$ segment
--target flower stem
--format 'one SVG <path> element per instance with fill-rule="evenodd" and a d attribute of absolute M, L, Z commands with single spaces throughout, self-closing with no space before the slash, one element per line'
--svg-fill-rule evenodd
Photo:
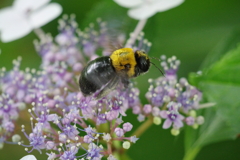
<path fill-rule="evenodd" d="M 195 148 L 190 148 L 192 149 L 188 150 L 184 156 L 183 160 L 194 160 L 201 149 L 201 147 L 193 147 Z"/>
<path fill-rule="evenodd" d="M 134 135 L 137 137 L 140 137 L 153 123 L 153 117 L 149 117 L 147 121 L 146 121 L 141 125 L 137 128 L 137 130 L 131 135 L 135 136 Z"/>
<path fill-rule="evenodd" d="M 202 109 L 212 107 L 216 105 L 216 103 L 210 102 L 211 103 L 206 103 L 199 105 L 199 109 Z"/>
<path fill-rule="evenodd" d="M 112 147 L 111 142 L 109 142 L 107 144 L 107 148 L 109 156 L 111 153 L 112 155 Z"/>
<path fill-rule="evenodd" d="M 140 20 L 137 25 L 133 33 L 131 34 L 129 39 L 128 40 L 126 45 L 124 46 L 126 47 L 130 47 L 135 43 L 136 39 L 139 34 L 143 29 L 146 23 L 147 19 L 142 19 L 144 20 Z"/>

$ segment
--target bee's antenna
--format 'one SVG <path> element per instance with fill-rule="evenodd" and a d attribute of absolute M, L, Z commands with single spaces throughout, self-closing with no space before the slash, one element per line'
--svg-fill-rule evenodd
<path fill-rule="evenodd" d="M 156 57 L 149 57 L 155 59 L 159 61 L 160 61 L 162 60 Z"/>
<path fill-rule="evenodd" d="M 164 74 L 162 70 L 158 67 L 157 68 L 157 64 L 156 66 L 153 62 L 149 62 L 152 64 L 161 72 L 164 77 Z"/>

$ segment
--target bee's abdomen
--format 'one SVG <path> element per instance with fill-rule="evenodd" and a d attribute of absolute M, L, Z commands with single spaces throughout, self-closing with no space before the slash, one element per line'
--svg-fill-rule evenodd
<path fill-rule="evenodd" d="M 80 88 L 83 94 L 86 95 L 90 95 L 100 89 L 105 85 L 113 78 L 116 76 L 117 76 L 112 64 L 110 57 L 106 56 L 104 57 L 100 57 L 94 60 L 87 64 L 87 65 L 83 70 L 80 77 L 79 82 Z"/>

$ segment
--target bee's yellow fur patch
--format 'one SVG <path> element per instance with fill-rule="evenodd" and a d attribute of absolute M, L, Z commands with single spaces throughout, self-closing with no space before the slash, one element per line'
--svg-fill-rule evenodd
<path fill-rule="evenodd" d="M 136 61 L 133 49 L 129 48 L 124 48 L 114 51 L 110 57 L 112 61 L 112 65 L 113 65 L 116 71 L 117 72 L 121 72 L 125 70 L 126 69 L 125 65 L 129 64 L 130 66 L 129 70 L 127 72 L 128 77 L 130 78 L 134 76 L 135 72 Z"/>

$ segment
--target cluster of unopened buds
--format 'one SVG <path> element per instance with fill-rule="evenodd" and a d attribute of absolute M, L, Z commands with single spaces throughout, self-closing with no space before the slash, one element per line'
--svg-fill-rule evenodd
<path fill-rule="evenodd" d="M 185 78 L 177 79 L 177 73 L 180 63 L 174 56 L 170 58 L 161 57 L 161 65 L 165 74 L 155 80 L 149 79 L 150 86 L 146 94 L 149 104 L 142 105 L 139 96 L 139 89 L 132 84 L 126 89 L 120 84 L 116 88 L 105 97 L 98 99 L 93 96 L 84 97 L 79 90 L 78 79 L 81 71 L 88 61 L 98 57 L 98 53 L 105 55 L 111 54 L 109 46 L 109 42 L 112 40 L 108 34 L 105 21 L 97 20 L 97 28 L 92 24 L 84 31 L 79 30 L 73 16 L 65 16 L 59 22 L 59 34 L 54 38 L 47 34 L 39 34 L 40 41 L 35 42 L 36 49 L 42 59 L 42 63 L 38 70 L 26 68 L 25 70 L 20 70 L 21 58 L 13 61 L 14 68 L 9 72 L 3 67 L 0 72 L 0 148 L 2 148 L 4 143 L 9 143 L 18 144 L 25 147 L 26 152 L 37 150 L 41 153 L 46 151 L 49 159 L 73 160 L 74 159 L 86 159 L 97 160 L 107 156 L 109 160 L 114 160 L 119 159 L 114 152 L 119 151 L 123 152 L 138 140 L 138 130 L 129 122 L 125 122 L 126 111 L 130 109 L 136 116 L 139 122 L 144 122 L 150 119 L 155 125 L 160 125 L 164 118 L 163 127 L 165 129 L 172 127 L 171 132 L 174 135 L 178 135 L 181 129 L 185 124 L 196 128 L 204 122 L 203 116 L 197 116 L 197 111 L 202 96 L 201 92 L 189 84 Z M 23 142 L 20 137 L 15 131 L 20 112 L 29 108 L 30 121 L 30 125 L 22 125 L 22 132 L 29 141 Z M 145 36 L 141 33 L 138 38 L 138 43 L 132 44 L 132 48 L 137 49 L 143 49 L 148 51 L 151 44 L 142 37 Z M 114 44 L 124 44 L 123 36 L 119 35 L 115 40 Z M 77 154 L 81 151 L 82 155 Z"/>

